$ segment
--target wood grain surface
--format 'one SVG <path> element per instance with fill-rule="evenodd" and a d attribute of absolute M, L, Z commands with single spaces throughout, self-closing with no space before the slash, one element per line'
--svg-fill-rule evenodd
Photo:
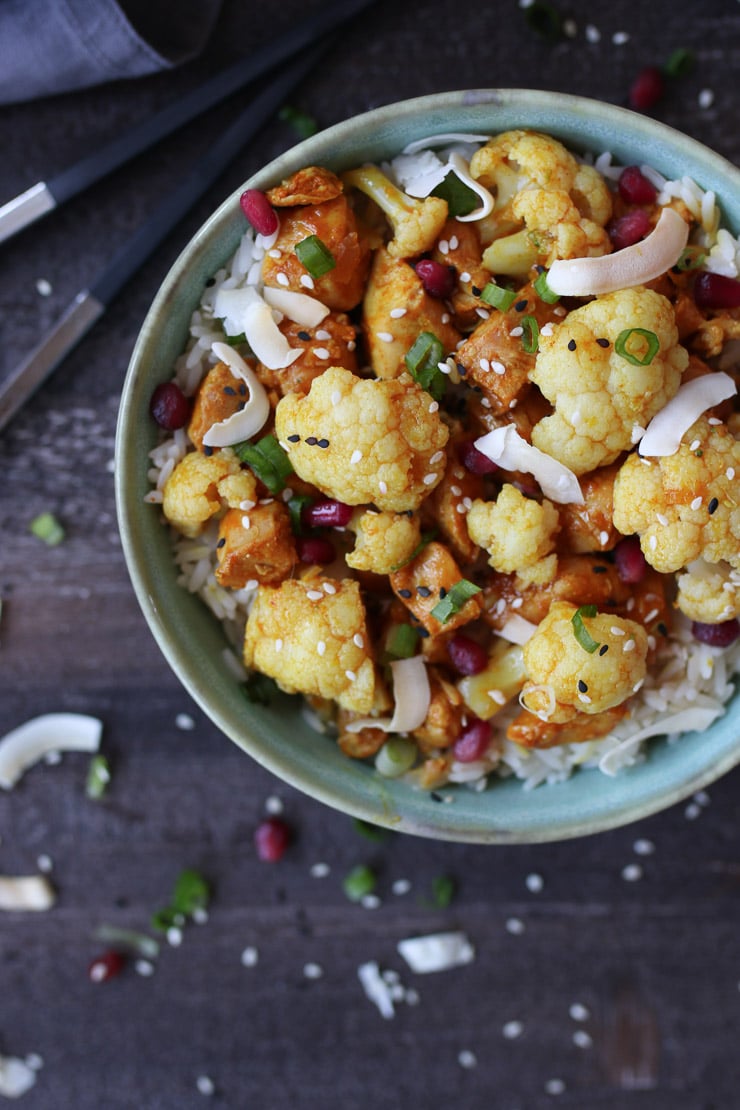
<path fill-rule="evenodd" d="M 624 1110 L 733 1110 L 740 1105 L 740 1059 L 737 1049 L 740 967 L 739 771 L 727 776 L 702 797 L 632 827 L 588 839 L 535 847 L 485 848 L 390 836 L 378 844 L 359 836 L 350 820 L 283 785 L 238 751 L 198 710 L 168 670 L 134 601 L 116 530 L 111 466 L 118 396 L 138 327 L 170 262 L 224 195 L 296 139 L 289 125 L 277 121 L 248 146 L 0 439 L 0 734 L 41 712 L 71 710 L 100 716 L 114 777 L 104 801 L 85 798 L 86 756 L 34 768 L 13 792 L 0 795 L 0 874 L 29 874 L 48 856 L 59 901 L 49 913 L 0 915 L 0 1055 L 43 1057 L 36 1084 L 18 1103 L 30 1110 L 189 1110 L 211 1102 L 230 1110 L 388 1110 L 455 1106 L 465 1110 Z M 553 89 L 622 104 L 635 74 L 683 46 L 695 53 L 694 71 L 673 81 L 652 114 L 739 161 L 740 6 L 736 0 L 552 3 L 575 24 L 575 35 L 550 44 L 532 33 L 516 0 L 469 5 L 381 0 L 351 27 L 293 99 L 323 126 L 396 99 L 458 87 L 507 86 Z M 0 374 L 7 374 L 244 105 L 245 92 L 0 248 Z M 104 140 L 190 89 L 247 50 L 254 50 L 317 3 L 248 4 L 229 0 L 201 58 L 174 72 L 4 108 L 0 114 L 0 202 L 68 166 Z M 102 923 L 145 930 L 183 866 L 201 870 L 214 887 L 208 923 L 187 926 L 181 946 L 164 943 L 153 976 L 141 976 L 130 963 L 117 979 L 94 985 L 86 966 L 102 949 L 92 934 Z M 475 962 L 454 972 L 414 976 L 395 949 L 406 935 L 461 928 L 476 947 Z M 357 967 L 372 959 L 419 995 L 385 1020 L 361 990 Z M 279 865 L 259 862 L 251 838 L 270 798 L 281 799 L 295 842 Z M 378 868 L 380 905 L 371 910 L 347 901 L 341 879 L 358 862 Z M 49 549 L 28 533 L 29 522 L 44 509 L 54 512 L 67 529 L 65 543 Z M 442 875 L 455 879 L 457 895 L 444 910 L 431 905 L 432 882 Z M 198 1090 L 198 1077 L 213 1081 L 213 1097 Z M 258 953 L 254 967 L 241 964 L 248 946 Z M 397 880 L 409 880 L 408 893 L 393 893 Z"/>

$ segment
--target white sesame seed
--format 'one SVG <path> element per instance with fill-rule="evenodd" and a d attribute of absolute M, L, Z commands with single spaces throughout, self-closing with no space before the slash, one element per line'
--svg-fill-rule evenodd
<path fill-rule="evenodd" d="M 251 579 L 247 581 L 247 582 L 244 588 L 247 590 L 256 590 L 259 584 L 256 579 Z"/>
<path fill-rule="evenodd" d="M 313 878 L 322 878 L 327 877 L 330 873 L 331 869 L 328 863 L 324 862 L 317 862 L 311 866 L 309 873 Z"/>
<path fill-rule="evenodd" d="M 239 507 L 242 511 L 247 512 L 256 506 L 256 502 L 252 500 L 247 499 L 239 502 Z"/>
<path fill-rule="evenodd" d="M 361 899 L 361 905 L 366 909 L 370 910 L 379 908 L 381 904 L 380 898 L 374 894 L 366 894 Z"/>
<path fill-rule="evenodd" d="M 665 527 L 669 524 L 668 518 L 662 513 L 657 513 L 656 518 L 659 524 Z"/>
<path fill-rule="evenodd" d="M 613 34 L 612 39 L 613 44 L 618 46 L 626 44 L 629 41 L 630 37 L 629 33 L 625 31 L 618 31 Z"/>
<path fill-rule="evenodd" d="M 471 277 L 470 272 L 464 271 L 459 274 L 459 281 L 462 283 L 467 283 L 471 281 Z"/>
<path fill-rule="evenodd" d="M 684 815 L 687 820 L 696 820 L 701 814 L 701 807 L 693 802 L 686 806 L 684 811 Z"/>
<path fill-rule="evenodd" d="M 143 977 L 149 977 L 153 975 L 155 970 L 154 964 L 150 961 L 142 958 L 136 960 L 134 967 L 137 974 Z"/>
<path fill-rule="evenodd" d="M 714 91 L 708 88 L 706 88 L 701 90 L 698 96 L 698 103 L 701 109 L 708 109 L 714 102 Z"/>
<path fill-rule="evenodd" d="M 626 640 L 623 646 L 623 653 L 629 653 L 635 649 L 635 639 L 630 638 Z"/>
<path fill-rule="evenodd" d="M 308 590 L 306 594 L 307 598 L 312 601 L 322 600 L 324 595 L 323 595 L 322 591 L 316 590 Z"/>
<path fill-rule="evenodd" d="M 405 997 L 405 1001 L 407 1005 L 415 1006 L 419 1004 L 420 998 L 419 994 L 415 989 L 411 988 L 411 989 L 406 990 Z"/>
<path fill-rule="evenodd" d="M 698 439 L 694 439 L 691 444 L 689 448 L 691 452 L 698 450 L 701 445 L 701 441 Z"/>
<path fill-rule="evenodd" d="M 703 807 L 710 805 L 711 799 L 707 792 L 702 790 L 693 795 L 693 800 L 698 804 Z"/>
<path fill-rule="evenodd" d="M 649 537 L 648 543 L 651 551 L 655 551 L 657 544 L 657 538 L 654 534 Z"/>
<path fill-rule="evenodd" d="M 516 597 L 511 603 L 511 609 L 518 609 L 522 607 L 523 603 L 523 597 Z"/>
<path fill-rule="evenodd" d="M 525 884 L 528 890 L 533 893 L 538 893 L 542 891 L 544 886 L 544 879 L 539 873 L 530 873 L 525 880 Z"/>
<path fill-rule="evenodd" d="M 25 1065 L 33 1071 L 39 1071 L 44 1065 L 44 1061 L 40 1054 L 36 1053 L 28 1053 L 25 1058 Z"/>
<path fill-rule="evenodd" d="M 331 582 L 326 581 L 322 583 L 322 588 L 327 595 L 335 595 L 337 591 L 335 585 Z"/>
<path fill-rule="evenodd" d="M 269 257 L 276 259 L 280 259 L 282 252 L 276 248 L 272 248 L 267 252 Z"/>
<path fill-rule="evenodd" d="M 215 1090 L 215 1086 L 212 1080 L 207 1075 L 202 1075 L 197 1078 L 196 1082 L 196 1086 L 199 1092 L 205 1096 L 210 1096 L 214 1094 Z"/>
<path fill-rule="evenodd" d="M 443 460 L 445 456 L 443 451 L 438 451 L 430 458 L 430 465 L 435 465 Z"/>
<path fill-rule="evenodd" d="M 313 353 L 315 357 L 321 360 L 328 360 L 330 357 L 330 353 L 327 348 L 319 347 L 313 349 Z"/>
<path fill-rule="evenodd" d="M 306 978 L 314 980 L 322 977 L 324 973 L 322 968 L 318 963 L 309 962 L 304 965 L 303 973 Z"/>
<path fill-rule="evenodd" d="M 548 337 L 553 334 L 553 326 L 552 322 L 547 322 L 540 330 L 540 335 Z"/>
<path fill-rule="evenodd" d="M 459 241 L 457 235 L 451 235 L 449 242 L 449 246 L 450 250 L 456 250 L 459 245 Z"/>
<path fill-rule="evenodd" d="M 466 1069 L 471 1069 L 477 1066 L 477 1059 L 474 1053 L 469 1050 L 461 1050 L 458 1054 L 458 1062 L 460 1066 Z"/>
<path fill-rule="evenodd" d="M 655 850 L 655 846 L 653 842 L 648 839 L 640 838 L 633 843 L 633 852 L 638 855 L 645 856 L 653 854 Z"/>
<path fill-rule="evenodd" d="M 252 524 L 248 515 L 243 515 L 241 519 L 241 525 L 243 529 L 248 530 Z"/>
<path fill-rule="evenodd" d="M 326 341 L 331 340 L 331 333 L 324 329 L 320 329 L 315 332 L 315 338 L 320 341 Z"/>
<path fill-rule="evenodd" d="M 166 938 L 169 944 L 174 947 L 178 947 L 182 943 L 183 935 L 182 930 L 175 926 L 171 926 L 166 933 Z"/>
<path fill-rule="evenodd" d="M 362 453 L 359 449 L 355 449 L 352 454 L 350 458 L 350 464 L 354 465 L 358 463 L 362 458 Z"/>
<path fill-rule="evenodd" d="M 575 38 L 578 30 L 576 22 L 572 19 L 566 19 L 563 23 L 563 31 L 566 36 L 570 38 Z"/>
<path fill-rule="evenodd" d="M 439 241 L 438 245 L 438 249 L 441 254 L 446 255 L 449 253 L 449 242 L 443 239 Z"/>
<path fill-rule="evenodd" d="M 601 546 L 606 546 L 609 541 L 609 533 L 603 529 L 599 534 L 599 542 Z"/>
<path fill-rule="evenodd" d="M 456 484 L 450 486 L 450 491 L 454 496 L 458 497 L 462 495 L 462 491 L 461 487 Z"/>
<path fill-rule="evenodd" d="M 621 872 L 621 876 L 624 881 L 631 882 L 639 881 L 643 876 L 643 869 L 638 863 L 630 863 L 623 868 Z"/>
<path fill-rule="evenodd" d="M 281 638 L 277 638 L 274 643 L 274 649 L 278 654 L 282 649 L 283 645 L 283 641 Z"/>
<path fill-rule="evenodd" d="M 725 473 L 728 480 L 732 480 L 735 476 L 735 469 L 732 467 L 728 467 Z"/>
<path fill-rule="evenodd" d="M 391 310 L 389 314 L 391 318 L 396 319 L 400 319 L 407 313 L 407 309 L 403 307 L 398 307 Z"/>
<path fill-rule="evenodd" d="M 582 692 L 579 692 L 578 695 L 579 700 L 584 704 L 591 704 L 591 698 L 586 694 Z"/>
<path fill-rule="evenodd" d="M 556 306 L 553 310 L 554 315 L 560 317 L 564 317 L 567 313 L 567 309 L 562 306 Z"/>
<path fill-rule="evenodd" d="M 388 493 L 388 488 L 386 482 L 381 479 L 378 484 L 379 492 L 384 495 Z"/>
<path fill-rule="evenodd" d="M 485 409 L 491 409 L 491 401 L 486 397 L 484 396 L 480 398 L 480 405 Z"/>
<path fill-rule="evenodd" d="M 572 1040 L 577 1047 L 585 1049 L 591 1047 L 593 1043 L 591 1036 L 584 1030 L 577 1030 L 573 1033 Z"/>
<path fill-rule="evenodd" d="M 506 373 L 506 368 L 504 364 L 499 361 L 491 361 L 491 368 L 495 374 L 500 376 Z"/>
<path fill-rule="evenodd" d="M 594 44 L 598 43 L 601 38 L 601 33 L 599 29 L 592 24 L 588 24 L 585 29 L 585 36 L 588 42 Z"/>
<path fill-rule="evenodd" d="M 480 318 L 485 320 L 490 318 L 490 312 L 482 307 L 476 307 L 475 311 Z"/>
<path fill-rule="evenodd" d="M 259 955 L 257 948 L 253 946 L 246 946 L 241 954 L 240 961 L 244 967 L 254 967 L 258 963 Z"/>
<path fill-rule="evenodd" d="M 341 401 L 341 393 L 338 389 L 331 392 L 331 402 L 334 407 Z"/>
<path fill-rule="evenodd" d="M 283 272 L 277 272 L 276 279 L 279 285 L 286 287 L 290 284 L 288 276 Z"/>
<path fill-rule="evenodd" d="M 178 714 L 175 719 L 175 723 L 177 728 L 184 731 L 189 731 L 195 729 L 195 721 L 191 715 L 183 712 Z"/>
<path fill-rule="evenodd" d="M 505 1038 L 510 1040 L 517 1039 L 523 1033 L 524 1029 L 523 1022 L 516 1020 L 512 1020 L 507 1022 L 506 1022 L 502 1028 L 502 1034 Z"/>
<path fill-rule="evenodd" d="M 572 1004 L 569 1009 L 569 1015 L 572 1020 L 580 1022 L 586 1021 L 590 1016 L 590 1011 L 584 1004 L 577 1002 Z"/>
<path fill-rule="evenodd" d="M 364 648 L 364 640 L 363 636 L 359 633 L 355 633 L 353 637 L 353 643 L 360 649 Z"/>
<path fill-rule="evenodd" d="M 409 893 L 412 887 L 410 880 L 402 878 L 394 881 L 391 888 L 393 894 L 399 896 Z"/>
<path fill-rule="evenodd" d="M 447 324 L 449 323 L 451 318 L 449 313 L 443 313 L 441 317 L 441 323 L 443 324 Z"/>
<path fill-rule="evenodd" d="M 545 1084 L 545 1092 L 550 1095 L 560 1095 L 566 1090 L 566 1086 L 563 1080 L 559 1078 L 551 1078 Z"/>
<path fill-rule="evenodd" d="M 456 512 L 461 515 L 466 513 L 465 507 L 462 503 L 458 503 L 455 507 Z"/>
<path fill-rule="evenodd" d="M 616 636 L 621 637 L 625 636 L 626 634 L 624 630 L 618 626 L 610 626 L 610 633 Z"/>
<path fill-rule="evenodd" d="M 659 608 L 653 608 L 645 617 L 642 624 L 648 624 L 652 621 L 658 616 L 659 612 Z"/>
<path fill-rule="evenodd" d="M 53 290 L 51 283 L 46 279 L 41 278 L 36 281 L 36 289 L 39 294 L 40 295 L 45 297 L 50 295 Z"/>
<path fill-rule="evenodd" d="M 281 815 L 284 811 L 284 804 L 281 798 L 276 795 L 270 795 L 265 801 L 265 811 L 272 815 Z"/>
<path fill-rule="evenodd" d="M 312 276 L 305 274 L 300 276 L 300 284 L 304 287 L 310 289 L 314 289 L 314 282 Z"/>
<path fill-rule="evenodd" d="M 473 503 L 471 498 L 467 496 L 463 497 L 463 504 L 469 512 L 472 508 Z"/>
<path fill-rule="evenodd" d="M 438 402 L 432 401 L 427 411 L 431 414 L 437 412 L 439 408 Z"/>
<path fill-rule="evenodd" d="M 356 673 L 354 671 L 347 669 L 345 672 L 345 677 L 351 682 L 356 681 L 357 677 Z"/>
<path fill-rule="evenodd" d="M 484 357 L 479 360 L 479 367 L 487 373 L 490 369 L 490 361 Z"/>
<path fill-rule="evenodd" d="M 53 862 L 51 857 L 47 854 L 42 854 L 37 857 L 36 863 L 38 869 L 41 873 L 48 874 L 53 870 Z"/>
<path fill-rule="evenodd" d="M 696 496 L 698 497 L 694 498 L 690 504 L 690 508 L 695 511 L 700 509 L 703 500 L 701 496 Z"/>
<path fill-rule="evenodd" d="M 388 332 L 383 331 L 381 332 L 376 332 L 377 338 L 384 342 L 388 343 L 393 342 L 394 338 L 392 334 Z"/>
<path fill-rule="evenodd" d="M 437 367 L 440 371 L 442 373 L 446 375 L 450 375 L 452 369 L 448 361 L 444 360 L 437 363 Z"/>
<path fill-rule="evenodd" d="M 504 694 L 501 690 L 496 689 L 487 691 L 489 698 L 499 705 L 504 705 L 506 702 L 506 698 Z"/>
<path fill-rule="evenodd" d="M 437 479 L 438 475 L 435 473 L 430 473 L 425 475 L 423 479 L 423 485 L 432 485 Z"/>
<path fill-rule="evenodd" d="M 507 919 L 505 925 L 506 931 L 513 935 L 520 935 L 524 933 L 526 927 L 523 921 L 518 918 L 515 917 Z"/>
<path fill-rule="evenodd" d="M 347 350 L 350 351 L 354 351 L 356 348 L 356 343 L 354 340 L 350 340 L 347 344 Z"/>
<path fill-rule="evenodd" d="M 522 336 L 524 332 L 523 326 L 516 326 L 509 331 L 510 338 L 511 337 L 517 338 Z"/>
<path fill-rule="evenodd" d="M 209 919 L 208 911 L 203 906 L 196 906 L 192 912 L 192 920 L 197 924 L 202 925 L 207 923 Z"/>

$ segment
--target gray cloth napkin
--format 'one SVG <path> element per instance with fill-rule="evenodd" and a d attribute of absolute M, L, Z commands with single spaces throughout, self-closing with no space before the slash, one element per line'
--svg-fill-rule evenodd
<path fill-rule="evenodd" d="M 196 55 L 204 46 L 220 8 L 221 0 L 130 0 L 14 0 L 0 0 L 0 103 L 14 103 L 114 80 L 139 76 L 174 66 Z"/>

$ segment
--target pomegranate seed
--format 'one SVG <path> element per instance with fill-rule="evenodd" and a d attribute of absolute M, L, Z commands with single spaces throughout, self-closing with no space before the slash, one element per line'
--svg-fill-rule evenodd
<path fill-rule="evenodd" d="M 298 537 L 295 542 L 299 560 L 305 563 L 314 564 L 327 564 L 333 562 L 335 558 L 335 549 L 330 540 L 322 537 Z"/>
<path fill-rule="evenodd" d="M 316 501 L 311 505 L 306 505 L 301 512 L 301 521 L 305 527 L 346 527 L 352 516 L 354 508 L 334 499 L 323 498 Z"/>
<path fill-rule="evenodd" d="M 191 403 L 175 382 L 166 382 L 157 386 L 153 392 L 150 402 L 150 414 L 161 427 L 172 431 L 183 427 L 189 419 L 191 410 Z"/>
<path fill-rule="evenodd" d="M 640 545 L 639 536 L 630 536 L 621 540 L 614 549 L 614 558 L 618 574 L 622 581 L 629 584 L 641 582 L 647 572 L 647 563 Z"/>
<path fill-rule="evenodd" d="M 607 228 L 614 250 L 620 250 L 642 240 L 653 228 L 648 214 L 642 209 L 637 208 L 610 222 Z"/>
<path fill-rule="evenodd" d="M 110 950 L 95 958 L 88 967 L 88 978 L 95 983 L 103 982 L 115 977 L 122 971 L 125 964 L 125 957 L 120 953 L 114 950 Z"/>
<path fill-rule="evenodd" d="M 463 441 L 458 448 L 458 455 L 463 465 L 472 473 L 479 475 L 483 475 L 495 473 L 499 468 L 496 464 L 484 454 L 477 449 L 472 441 Z"/>
<path fill-rule="evenodd" d="M 634 81 L 629 92 L 629 105 L 637 111 L 648 111 L 662 96 L 665 88 L 663 76 L 658 68 L 650 66 L 643 69 Z"/>
<path fill-rule="evenodd" d="M 654 202 L 657 196 L 657 190 L 650 180 L 644 175 L 637 165 L 625 167 L 619 179 L 618 186 L 620 195 L 627 204 L 650 204 Z"/>
<path fill-rule="evenodd" d="M 265 194 L 258 189 L 249 189 L 240 196 L 240 204 L 243 214 L 255 230 L 265 236 L 269 236 L 277 230 L 279 223 L 277 214 L 270 204 Z"/>
<path fill-rule="evenodd" d="M 429 295 L 438 299 L 445 299 L 451 296 L 456 282 L 456 272 L 453 266 L 446 266 L 434 260 L 428 259 L 422 259 L 415 266 L 416 272 L 422 283 L 425 290 Z"/>
<path fill-rule="evenodd" d="M 467 763 L 473 762 L 481 758 L 489 745 L 491 737 L 491 725 L 489 721 L 474 718 L 463 727 L 453 746 L 454 758 L 460 762 Z"/>
<path fill-rule="evenodd" d="M 285 821 L 277 817 L 269 817 L 259 824 L 255 831 L 254 837 L 257 854 L 260 859 L 267 862 L 277 862 L 282 858 L 292 839 L 292 831 Z"/>
<path fill-rule="evenodd" d="M 697 277 L 694 286 L 694 298 L 698 307 L 709 309 L 731 309 L 740 306 L 740 281 L 723 275 L 708 272 L 704 272 Z"/>
<path fill-rule="evenodd" d="M 705 644 L 717 647 L 728 647 L 740 636 L 740 624 L 736 618 L 715 624 L 710 624 L 696 621 L 692 622 L 692 633 L 695 639 Z"/>
<path fill-rule="evenodd" d="M 463 675 L 476 675 L 486 668 L 488 656 L 484 648 L 478 643 L 465 634 L 457 633 L 448 644 L 448 653 L 455 668 Z"/>

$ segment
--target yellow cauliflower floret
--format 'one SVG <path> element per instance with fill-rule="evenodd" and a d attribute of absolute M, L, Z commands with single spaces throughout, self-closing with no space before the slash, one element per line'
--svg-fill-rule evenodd
<path fill-rule="evenodd" d="M 380 509 L 398 512 L 415 509 L 442 479 L 446 462 L 444 449 L 449 434 L 431 398 L 407 373 L 390 380 L 361 379 L 343 368 L 331 367 L 312 383 L 308 396 L 288 395 L 279 402 L 276 411 L 276 434 L 288 453 L 293 468 L 300 477 L 318 487 L 326 495 L 351 505 L 373 503 Z"/>
<path fill-rule="evenodd" d="M 240 473 L 240 463 L 229 449 L 225 449 L 208 456 L 196 451 L 190 452 L 178 463 L 164 486 L 163 495 L 163 509 L 165 517 L 182 535 L 193 538 L 200 534 L 209 520 L 223 509 L 219 488 L 221 481 Z"/>
<path fill-rule="evenodd" d="M 509 573 L 533 566 L 552 552 L 555 546 L 554 537 L 559 525 L 558 510 L 547 499 L 541 503 L 523 496 L 513 485 L 505 484 L 495 501 L 475 500 L 467 515 L 468 532 L 473 542 L 488 550 L 490 566 L 501 573 Z"/>
<path fill-rule="evenodd" d="M 609 253 L 611 244 L 607 233 L 600 224 L 583 216 L 567 192 L 559 190 L 531 189 L 518 194 L 512 205 L 512 211 L 515 217 L 525 223 L 529 240 L 535 252 L 531 265 L 539 261 L 549 266 L 557 259 L 598 256 Z"/>
<path fill-rule="evenodd" d="M 572 619 L 578 609 L 567 602 L 554 602 L 532 637 L 522 648 L 527 680 L 521 693 L 521 703 L 529 710 L 549 722 L 563 722 L 573 719 L 577 713 L 596 714 L 621 704 L 639 688 L 646 674 L 647 634 L 639 623 L 609 614 L 598 614 L 592 618 L 583 618 L 588 634 L 600 645 L 594 652 L 587 652 L 576 637 Z"/>
<path fill-rule="evenodd" d="M 365 612 L 358 583 L 351 580 L 338 581 L 318 576 L 305 581 L 286 580 L 277 587 L 259 586 L 247 623 L 244 647 L 244 664 L 274 678 L 282 689 L 335 700 L 342 708 L 363 714 L 369 713 L 373 706 L 376 680 L 374 663 L 370 654 Z"/>
<path fill-rule="evenodd" d="M 256 480 L 254 475 L 249 469 L 243 469 L 236 473 L 228 475 L 219 482 L 218 487 L 219 496 L 229 508 L 240 508 L 246 501 L 256 503 L 258 499 Z"/>
<path fill-rule="evenodd" d="M 615 481 L 613 518 L 616 528 L 625 535 L 638 533 L 645 559 L 660 573 L 678 571 L 700 557 L 711 563 L 728 562 L 736 569 L 740 569 L 740 508 L 737 502 L 737 478 L 740 474 L 740 445 L 724 425 L 711 425 L 704 416 L 685 433 L 677 452 L 673 455 L 647 459 L 632 453 L 621 467 Z"/>
<path fill-rule="evenodd" d="M 377 166 L 366 165 L 343 173 L 343 183 L 363 192 L 374 200 L 387 216 L 394 235 L 387 245 L 388 254 L 396 258 L 415 257 L 431 249 L 449 215 L 447 202 L 434 196 L 428 196 L 422 199 L 412 198 L 397 187 Z"/>
<path fill-rule="evenodd" d="M 381 574 L 389 574 L 401 564 L 408 560 L 420 543 L 420 524 L 416 516 L 368 510 L 356 516 L 349 526 L 357 535 L 354 550 L 345 556 L 347 564 L 354 569 Z"/>
<path fill-rule="evenodd" d="M 678 607 L 689 619 L 709 624 L 720 623 L 740 616 L 740 573 L 732 570 L 727 563 L 710 564 L 700 559 L 690 564 L 684 573 L 677 576 L 678 593 L 676 600 Z"/>
<path fill-rule="evenodd" d="M 603 295 L 569 313 L 562 323 L 553 327 L 552 334 L 540 336 L 540 346 L 531 378 L 554 407 L 555 412 L 534 425 L 531 442 L 579 475 L 610 463 L 634 444 L 637 433 L 676 393 L 689 356 L 679 344 L 674 312 L 668 298 L 640 286 Z M 661 345 L 648 366 L 635 365 L 615 351 L 615 343 L 623 331 L 636 328 L 652 331 Z"/>

